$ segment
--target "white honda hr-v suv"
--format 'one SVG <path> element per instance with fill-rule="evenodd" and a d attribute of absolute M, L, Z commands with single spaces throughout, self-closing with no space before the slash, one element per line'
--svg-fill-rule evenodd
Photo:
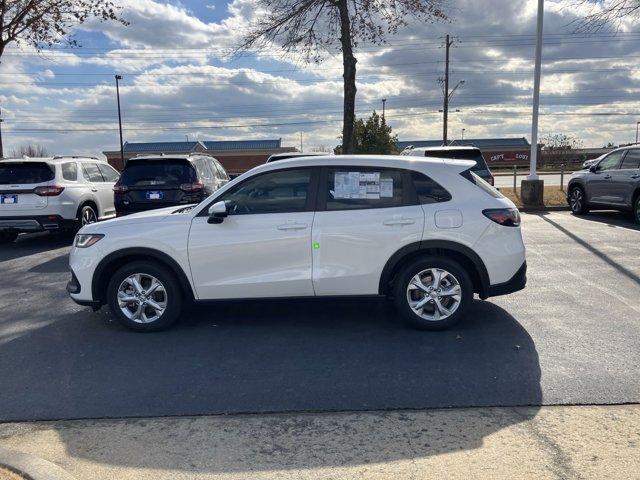
<path fill-rule="evenodd" d="M 525 250 L 520 229 L 520 214 L 512 203 L 471 171 L 473 161 L 396 156 L 356 156 L 348 155 L 300 158 L 261 165 L 230 182 L 198 205 L 160 209 L 86 226 L 78 233 L 70 254 L 71 280 L 66 288 L 74 301 L 97 309 L 108 303 L 115 317 L 126 326 L 139 332 L 163 329 L 177 320 L 186 301 L 262 298 L 356 296 L 382 295 L 393 298 L 399 313 L 413 326 L 425 329 L 445 329 L 463 318 L 475 292 L 482 299 L 521 290 L 526 284 Z"/>

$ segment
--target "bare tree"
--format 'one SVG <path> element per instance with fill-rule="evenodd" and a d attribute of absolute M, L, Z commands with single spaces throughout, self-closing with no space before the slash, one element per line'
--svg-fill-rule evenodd
<path fill-rule="evenodd" d="M 580 162 L 581 158 L 576 150 L 582 148 L 583 144 L 582 140 L 573 135 L 559 133 L 557 134 L 548 134 L 541 139 L 542 147 L 541 153 L 542 159 L 542 163 L 547 166 L 557 166 L 563 164 Z"/>
<path fill-rule="evenodd" d="M 73 46 L 77 46 L 77 42 L 68 36 L 73 27 L 92 19 L 103 21 L 112 20 L 127 24 L 118 14 L 118 8 L 112 0 L 0 0 L 0 60 L 7 45 L 13 43 L 30 45 L 38 49 L 64 43 Z"/>
<path fill-rule="evenodd" d="M 624 19 L 635 18 L 640 17 L 640 0 L 611 0 L 604 2 L 594 2 L 591 0 L 578 0 L 575 5 L 587 5 L 590 13 L 575 22 L 577 32 L 595 32 L 610 28 L 617 30 Z"/>
<path fill-rule="evenodd" d="M 273 43 L 280 44 L 285 52 L 300 54 L 305 61 L 320 63 L 332 47 L 339 46 L 343 60 L 344 109 L 343 113 L 342 152 L 353 153 L 354 141 L 356 82 L 356 59 L 354 50 L 360 42 L 379 44 L 384 43 L 387 35 L 395 34 L 400 27 L 407 25 L 411 16 L 430 22 L 448 20 L 445 10 L 446 0 L 255 0 L 265 13 L 261 15 L 238 47 L 238 51 L 267 46 Z"/>
<path fill-rule="evenodd" d="M 44 146 L 37 144 L 26 144 L 13 149 L 10 156 L 15 158 L 19 158 L 25 156 L 33 158 L 46 157 L 50 156 L 49 152 Z"/>

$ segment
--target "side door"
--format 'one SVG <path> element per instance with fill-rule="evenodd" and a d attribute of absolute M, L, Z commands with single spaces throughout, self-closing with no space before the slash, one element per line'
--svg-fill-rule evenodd
<path fill-rule="evenodd" d="M 97 204 L 98 210 L 97 215 L 100 220 L 105 217 L 105 201 L 107 205 L 109 205 L 107 193 L 105 187 L 109 186 L 105 184 L 104 179 L 98 167 L 98 162 L 80 162 L 83 177 L 89 188 L 91 199 Z M 111 191 L 111 196 L 113 195 L 113 191 Z"/>
<path fill-rule="evenodd" d="M 378 294 L 379 282 L 383 268 L 390 256 L 404 246 L 421 240 L 424 226 L 424 212 L 415 200 L 409 172 L 404 170 L 379 167 L 345 166 L 335 167 L 323 167 L 318 195 L 319 200 L 312 231 L 313 251 L 313 284 L 316 295 L 357 295 Z"/>
<path fill-rule="evenodd" d="M 120 175 L 113 167 L 105 163 L 98 163 L 98 167 L 104 179 L 104 184 L 99 187 L 104 195 L 101 199 L 103 202 L 104 217 L 110 217 L 115 216 L 114 194 L 113 187 L 118 180 Z"/>
<path fill-rule="evenodd" d="M 619 151 L 615 151 L 605 157 L 598 163 L 594 172 L 590 172 L 586 177 L 585 184 L 586 188 L 587 202 L 591 203 L 606 204 L 616 204 L 617 202 L 612 186 L 612 171 L 617 170 L 626 152 L 624 149 Z"/>
<path fill-rule="evenodd" d="M 224 201 L 227 205 L 228 215 L 221 224 L 209 224 L 206 210 L 192 221 L 189 237 L 189 259 L 193 281 L 199 299 L 250 298 L 303 296 L 314 296 L 311 278 L 312 254 L 311 233 L 318 179 L 318 168 L 293 168 L 262 173 L 251 177 L 216 198 L 210 203 Z"/>
<path fill-rule="evenodd" d="M 611 177 L 612 191 L 618 205 L 626 207 L 632 207 L 633 194 L 640 178 L 640 149 L 629 149 L 623 159 L 619 169 L 610 171 Z"/>

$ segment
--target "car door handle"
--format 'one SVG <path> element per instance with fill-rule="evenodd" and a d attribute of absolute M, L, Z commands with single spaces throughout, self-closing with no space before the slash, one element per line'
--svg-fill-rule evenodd
<path fill-rule="evenodd" d="M 308 226 L 307 224 L 299 223 L 288 223 L 286 224 L 278 225 L 276 229 L 285 231 L 289 230 L 302 230 L 307 228 Z"/>
<path fill-rule="evenodd" d="M 91 188 L 91 191 L 94 192 L 98 192 L 98 189 L 96 188 Z"/>
<path fill-rule="evenodd" d="M 633 179 L 635 179 L 640 178 L 640 174 L 635 174 L 630 177 Z"/>
<path fill-rule="evenodd" d="M 611 175 L 609 174 L 606 175 L 602 178 L 607 179 L 611 179 Z"/>
<path fill-rule="evenodd" d="M 402 225 L 406 225 L 415 224 L 415 219 L 407 218 L 394 218 L 387 220 L 383 221 L 383 225 L 387 226 Z"/>

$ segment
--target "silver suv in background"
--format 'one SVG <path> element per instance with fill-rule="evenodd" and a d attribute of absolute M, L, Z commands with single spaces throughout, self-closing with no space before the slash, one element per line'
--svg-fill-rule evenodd
<path fill-rule="evenodd" d="M 71 230 L 97 221 L 115 217 L 113 187 L 119 176 L 118 172 L 105 162 L 94 158 L 82 157 L 58 156 L 60 157 L 10 159 L 0 160 L 0 243 L 8 243 L 16 239 L 19 233 L 47 231 Z"/>
<path fill-rule="evenodd" d="M 494 178 L 481 152 L 477 147 L 469 146 L 452 146 L 430 147 L 420 147 L 416 148 L 410 146 L 401 152 L 401 155 L 415 156 L 431 158 L 453 159 L 464 160 L 471 160 L 477 163 L 471 170 L 477 175 L 490 184 L 494 186 Z"/>
<path fill-rule="evenodd" d="M 635 221 L 640 224 L 640 148 L 626 147 L 614 150 L 602 158 L 595 164 L 590 166 L 588 170 L 583 170 L 573 173 L 569 180 L 567 192 L 567 200 L 574 214 L 586 214 L 591 209 L 613 209 L 633 212 Z"/>

